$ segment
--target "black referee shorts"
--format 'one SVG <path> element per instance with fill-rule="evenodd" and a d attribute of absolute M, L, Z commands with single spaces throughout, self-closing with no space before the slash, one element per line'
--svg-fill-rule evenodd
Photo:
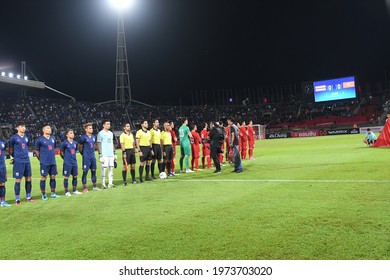
<path fill-rule="evenodd" d="M 143 162 L 152 160 L 152 157 L 151 150 L 150 146 L 140 146 L 140 149 L 143 155 L 141 156 L 140 157 L 140 162 Z"/>
<path fill-rule="evenodd" d="M 158 144 L 152 144 L 152 148 L 154 153 L 153 158 L 154 159 L 158 160 L 158 161 L 162 159 L 162 153 L 161 146 Z"/>
<path fill-rule="evenodd" d="M 168 161 L 172 160 L 174 155 L 173 152 L 172 145 L 164 145 L 164 151 L 165 153 L 164 160 L 168 160 Z"/>
<path fill-rule="evenodd" d="M 123 164 L 125 165 L 136 164 L 136 160 L 135 153 L 134 149 L 125 149 L 124 153 L 123 154 Z"/>

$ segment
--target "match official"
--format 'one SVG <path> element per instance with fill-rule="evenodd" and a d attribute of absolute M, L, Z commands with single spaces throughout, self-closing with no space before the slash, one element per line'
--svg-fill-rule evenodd
<path fill-rule="evenodd" d="M 132 184 L 137 184 L 138 182 L 135 178 L 135 166 L 136 162 L 135 151 L 135 142 L 133 134 L 131 133 L 130 124 L 128 122 L 124 124 L 123 128 L 123 132 L 120 136 L 120 143 L 122 152 L 123 166 L 122 176 L 123 180 L 123 185 L 127 187 L 127 173 L 128 167 L 130 164 L 130 172 L 132 179 Z"/>

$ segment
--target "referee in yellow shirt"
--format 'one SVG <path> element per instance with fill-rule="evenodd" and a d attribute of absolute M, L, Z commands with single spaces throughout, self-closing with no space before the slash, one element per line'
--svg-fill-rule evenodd
<path fill-rule="evenodd" d="M 167 170 L 171 171 L 171 163 L 174 156 L 173 149 L 172 140 L 172 136 L 170 132 L 170 125 L 168 122 L 164 123 L 164 130 L 161 134 L 161 144 L 163 147 L 163 152 L 164 162 L 166 166 Z M 173 176 L 171 172 L 167 175 L 169 176 Z"/>
<path fill-rule="evenodd" d="M 160 120 L 156 119 L 153 122 L 153 126 L 150 130 L 152 145 L 153 156 L 151 166 L 151 179 L 154 180 L 156 179 L 154 175 L 155 164 L 157 160 L 159 173 L 163 172 L 164 171 L 163 160 L 161 142 L 161 132 L 159 128 L 159 121 Z"/>
<path fill-rule="evenodd" d="M 152 149 L 152 145 L 150 132 L 148 129 L 148 122 L 147 120 L 143 120 L 141 124 L 141 129 L 137 131 L 136 136 L 136 145 L 139 152 L 140 160 L 139 172 L 140 176 L 140 181 L 142 184 L 143 180 L 143 172 L 145 163 L 146 161 L 146 175 L 145 180 L 147 181 L 151 181 L 151 178 L 149 176 L 150 166 L 152 158 L 153 153 Z"/>
<path fill-rule="evenodd" d="M 130 124 L 131 123 L 125 123 L 123 127 L 123 132 L 120 136 L 120 143 L 122 152 L 123 164 L 122 179 L 123 177 L 123 184 L 124 186 L 128 185 L 126 180 L 128 167 L 130 164 L 130 171 L 132 179 L 132 184 L 137 184 L 138 182 L 135 178 L 135 166 L 136 162 L 135 151 L 135 142 L 133 134 L 131 133 Z"/>

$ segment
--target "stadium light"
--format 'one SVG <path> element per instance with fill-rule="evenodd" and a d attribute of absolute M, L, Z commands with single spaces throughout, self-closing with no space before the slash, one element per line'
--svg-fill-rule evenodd
<path fill-rule="evenodd" d="M 123 10 L 130 8 L 134 3 L 134 0 L 109 0 L 111 6 L 120 11 Z"/>
<path fill-rule="evenodd" d="M 24 80 L 28 80 L 28 76 L 24 76 Z"/>
<path fill-rule="evenodd" d="M 7 75 L 11 78 L 13 78 L 14 74 L 11 72 Z"/>
<path fill-rule="evenodd" d="M 4 76 L 7 74 L 5 72 L 1 72 L 1 76 L 5 77 Z"/>
<path fill-rule="evenodd" d="M 16 77 L 18 78 L 16 79 L 20 79 L 21 77 L 21 75 L 19 73 Z"/>

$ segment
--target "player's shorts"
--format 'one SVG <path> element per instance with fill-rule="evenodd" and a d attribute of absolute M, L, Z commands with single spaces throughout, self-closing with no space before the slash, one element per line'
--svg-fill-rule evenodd
<path fill-rule="evenodd" d="M 152 144 L 152 149 L 154 153 L 155 154 L 151 157 L 154 159 L 159 160 L 157 161 L 161 160 L 163 155 L 162 154 L 161 146 L 158 144 Z"/>
<path fill-rule="evenodd" d="M 194 158 L 198 158 L 200 155 L 200 149 L 199 145 L 192 145 L 191 149 L 192 153 L 192 157 Z"/>
<path fill-rule="evenodd" d="M 247 148 L 247 146 L 248 142 L 246 141 L 242 141 L 241 144 L 241 148 L 242 150 L 246 150 Z"/>
<path fill-rule="evenodd" d="M 249 149 L 253 149 L 254 147 L 254 138 L 248 137 L 248 143 Z"/>
<path fill-rule="evenodd" d="M 56 164 L 52 165 L 46 165 L 40 164 L 40 172 L 41 176 L 45 177 L 49 174 L 50 175 L 57 175 L 58 173 L 57 166 Z"/>
<path fill-rule="evenodd" d="M 6 165 L 4 164 L 5 165 L 0 165 L 0 183 L 5 183 L 7 180 L 7 176 Z"/>
<path fill-rule="evenodd" d="M 77 176 L 78 174 L 78 167 L 77 165 L 73 166 L 65 164 L 63 164 L 63 175 L 64 177 L 68 177 L 72 175 L 73 176 Z"/>
<path fill-rule="evenodd" d="M 96 158 L 95 157 L 91 158 L 84 158 L 83 156 L 82 166 L 82 170 L 85 171 L 92 170 L 96 170 L 97 168 Z"/>
<path fill-rule="evenodd" d="M 104 160 L 102 164 L 102 167 L 114 167 L 114 163 L 115 159 L 114 156 L 103 156 L 103 160 Z"/>
<path fill-rule="evenodd" d="M 190 145 L 186 145 L 184 146 L 180 145 L 181 154 L 182 156 L 187 155 L 191 155 L 191 149 Z"/>
<path fill-rule="evenodd" d="M 14 162 L 13 171 L 13 175 L 15 179 L 20 179 L 23 177 L 31 177 L 32 175 L 31 166 L 30 162 L 28 163 L 20 163 Z"/>
<path fill-rule="evenodd" d="M 142 158 L 140 155 L 140 162 L 143 162 L 152 160 L 151 148 L 148 146 L 140 146 L 141 151 L 143 155 Z"/>
<path fill-rule="evenodd" d="M 168 160 L 168 161 L 172 160 L 174 156 L 173 149 L 171 145 L 164 145 L 164 151 L 165 153 L 164 160 Z"/>
<path fill-rule="evenodd" d="M 136 164 L 136 159 L 134 149 L 125 149 L 125 150 L 122 156 L 123 158 L 123 165 L 129 165 Z"/>
<path fill-rule="evenodd" d="M 208 144 L 207 146 L 203 145 L 202 150 L 203 155 L 204 157 L 206 156 L 210 156 L 210 147 Z"/>

